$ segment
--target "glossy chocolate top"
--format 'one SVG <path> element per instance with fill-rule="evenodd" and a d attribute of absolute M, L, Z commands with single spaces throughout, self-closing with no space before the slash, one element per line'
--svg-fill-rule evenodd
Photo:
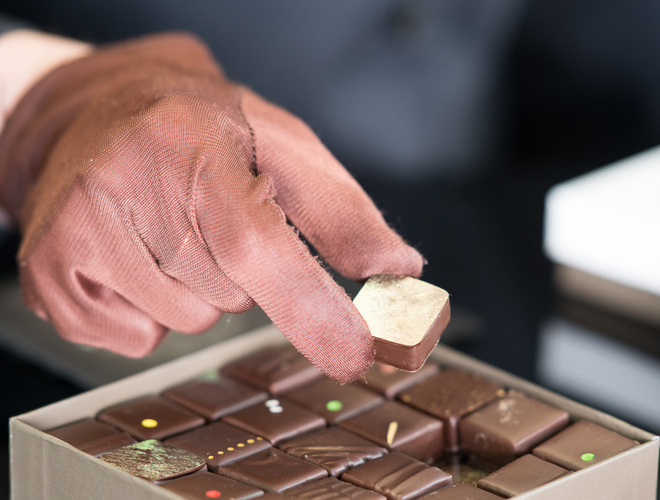
<path fill-rule="evenodd" d="M 270 448 L 233 464 L 223 466 L 218 469 L 219 473 L 266 491 L 280 492 L 298 485 L 317 479 L 327 477 L 327 473 L 323 468 L 292 456 L 274 448 Z"/>
<path fill-rule="evenodd" d="M 66 442 L 86 453 L 93 455 L 99 455 L 110 450 L 137 442 L 131 436 L 109 425 L 94 419 L 87 419 L 53 429 L 47 433 Z"/>
<path fill-rule="evenodd" d="M 221 369 L 222 374 L 268 391 L 274 395 L 294 389 L 323 376 L 318 370 L 290 344 L 269 347 L 230 363 Z"/>
<path fill-rule="evenodd" d="M 167 440 L 166 443 L 190 451 L 205 459 L 209 470 L 215 471 L 220 466 L 235 462 L 271 447 L 270 443 L 257 435 L 235 427 L 223 422 L 216 422 L 209 425 L 192 430 Z"/>
<path fill-rule="evenodd" d="M 442 421 L 416 410 L 396 401 L 387 401 L 382 404 L 349 419 L 342 421 L 339 425 L 392 451 L 399 451 L 424 462 L 429 462 L 438 459 L 442 456 L 444 444 L 443 427 Z"/>
<path fill-rule="evenodd" d="M 131 435 L 141 440 L 154 439 L 164 439 L 174 435 L 200 426 L 205 423 L 204 418 L 169 400 L 160 396 L 148 396 L 112 407 L 99 413 L 97 418 L 127 432 Z"/>
<path fill-rule="evenodd" d="M 209 421 L 217 420 L 223 416 L 263 401 L 268 398 L 268 393 L 264 390 L 259 390 L 228 378 L 218 378 L 211 380 L 193 380 L 164 391 L 163 396 L 170 399 L 194 412 L 203 416 Z"/>
<path fill-rule="evenodd" d="M 501 386 L 472 373 L 454 369 L 445 369 L 400 393 L 398 399 L 403 402 L 441 419 L 445 424 L 446 449 L 455 453 L 459 450 L 458 429 L 458 423 L 460 419 L 495 399 L 505 395 L 505 391 Z"/>
<path fill-rule="evenodd" d="M 427 495 L 420 497 L 419 500 L 501 500 L 501 497 L 493 494 L 469 484 L 462 482 L 460 482 L 435 491 Z"/>
<path fill-rule="evenodd" d="M 394 452 L 352 469 L 342 475 L 341 479 L 362 487 L 370 489 L 382 494 L 393 500 L 409 500 L 453 483 L 450 475 L 435 467 L 432 467 L 401 453 Z"/>
<path fill-rule="evenodd" d="M 290 454 L 316 464 L 326 469 L 331 476 L 339 476 L 348 469 L 359 465 L 369 460 L 377 458 L 387 453 L 387 449 L 342 428 L 332 426 L 300 436 L 279 445 L 280 449 Z"/>
<path fill-rule="evenodd" d="M 537 447 L 533 451 L 534 455 L 570 470 L 578 470 L 599 462 L 637 445 L 638 443 L 589 421 L 578 421 Z"/>
<path fill-rule="evenodd" d="M 474 454 L 499 466 L 511 461 L 515 458 L 531 451 L 533 447 L 568 425 L 569 417 L 566 412 L 511 390 L 508 395 L 463 418 L 459 424 L 461 448 L 465 452 Z"/>
<path fill-rule="evenodd" d="M 257 488 L 252 487 L 224 476 L 208 472 L 201 472 L 177 478 L 160 484 L 164 488 L 190 500 L 226 499 L 239 500 L 246 500 L 258 497 L 263 495 L 263 491 Z"/>
<path fill-rule="evenodd" d="M 263 402 L 227 416 L 222 420 L 225 422 L 260 436 L 274 444 L 307 432 L 327 426 L 325 420 L 317 414 L 283 398 L 277 399 L 273 398 Z"/>
<path fill-rule="evenodd" d="M 478 487 L 507 498 L 522 494 L 535 488 L 567 474 L 567 470 L 538 458 L 530 454 L 526 454 L 494 472 L 482 479 L 478 483 Z"/>
<path fill-rule="evenodd" d="M 377 392 L 390 399 L 394 398 L 401 391 L 433 375 L 438 372 L 438 365 L 426 363 L 420 370 L 413 372 L 407 372 L 388 365 L 374 364 L 357 383 L 364 386 L 370 390 Z"/>
<path fill-rule="evenodd" d="M 336 423 L 351 417 L 376 406 L 385 400 L 380 395 L 356 385 L 341 385 L 329 379 L 324 377 L 298 389 L 286 393 L 282 396 L 318 414 L 330 423 Z"/>

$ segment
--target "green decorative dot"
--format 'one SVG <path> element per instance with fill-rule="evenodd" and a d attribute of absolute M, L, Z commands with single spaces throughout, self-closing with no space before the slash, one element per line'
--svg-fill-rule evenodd
<path fill-rule="evenodd" d="M 335 412 L 339 411 L 342 409 L 343 405 L 340 401 L 336 400 L 331 400 L 326 403 L 326 408 L 328 411 Z"/>
<path fill-rule="evenodd" d="M 586 461 L 590 461 L 594 459 L 596 454 L 588 452 L 581 455 L 581 460 Z"/>

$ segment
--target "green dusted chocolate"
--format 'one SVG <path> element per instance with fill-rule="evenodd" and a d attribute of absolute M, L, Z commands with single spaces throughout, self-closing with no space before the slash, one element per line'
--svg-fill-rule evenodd
<path fill-rule="evenodd" d="M 154 481 L 166 480 L 199 470 L 205 465 L 205 460 L 198 456 L 185 450 L 152 439 L 140 442 L 113 450 L 98 457 L 113 466 L 134 476 Z"/>

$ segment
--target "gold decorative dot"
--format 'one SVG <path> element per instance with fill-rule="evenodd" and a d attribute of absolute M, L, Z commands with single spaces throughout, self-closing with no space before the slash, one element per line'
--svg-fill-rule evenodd
<path fill-rule="evenodd" d="M 252 444 L 256 442 L 255 441 L 254 439 L 248 439 L 247 442 L 248 444 Z"/>
<path fill-rule="evenodd" d="M 241 448 L 245 446 L 245 444 L 243 443 L 239 443 L 238 442 L 237 447 Z"/>
<path fill-rule="evenodd" d="M 234 451 L 234 448 L 233 447 L 229 447 L 228 446 L 227 451 Z"/>
<path fill-rule="evenodd" d="M 154 419 L 148 418 L 146 418 L 141 421 L 141 425 L 146 428 L 154 428 L 158 426 L 158 422 Z"/>
<path fill-rule="evenodd" d="M 263 440 L 263 438 L 262 437 L 258 437 L 255 439 L 259 440 Z"/>
<path fill-rule="evenodd" d="M 210 460 L 214 458 L 214 456 L 213 455 L 209 455 L 208 458 Z"/>
<path fill-rule="evenodd" d="M 223 455 L 224 453 L 224 451 L 218 451 L 218 453 L 217 451 L 218 455 Z"/>

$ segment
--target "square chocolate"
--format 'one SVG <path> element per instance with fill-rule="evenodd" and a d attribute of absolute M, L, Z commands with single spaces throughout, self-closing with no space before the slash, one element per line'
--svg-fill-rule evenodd
<path fill-rule="evenodd" d="M 148 396 L 118 405 L 104 410 L 97 415 L 98 419 L 125 431 L 141 440 L 156 439 L 161 440 L 205 424 L 204 418 L 161 396 Z"/>
<path fill-rule="evenodd" d="M 401 391 L 433 375 L 438 372 L 439 368 L 436 364 L 428 363 L 415 372 L 411 372 L 403 371 L 388 365 L 374 364 L 356 383 L 362 385 L 370 390 L 380 393 L 389 399 L 394 398 Z"/>
<path fill-rule="evenodd" d="M 286 393 L 282 396 L 318 414 L 330 423 L 336 423 L 369 409 L 383 402 L 383 397 L 356 385 L 341 385 L 330 379 L 325 377 L 295 390 Z"/>
<path fill-rule="evenodd" d="M 384 500 L 385 497 L 371 490 L 362 488 L 347 482 L 341 481 L 333 477 L 329 477 L 286 490 L 283 496 L 290 498 L 309 500 Z"/>
<path fill-rule="evenodd" d="M 306 434 L 280 444 L 279 448 L 288 453 L 316 464 L 326 469 L 331 476 L 337 477 L 350 468 L 357 466 L 365 462 L 379 457 L 387 453 L 387 449 L 380 446 L 340 427 L 332 426 Z"/>
<path fill-rule="evenodd" d="M 349 470 L 341 476 L 342 481 L 347 481 L 361 487 L 371 489 L 386 496 L 392 500 L 409 500 L 443 487 L 452 483 L 452 477 L 440 469 L 430 466 L 401 453 L 394 452 Z"/>
<path fill-rule="evenodd" d="M 322 373 L 303 356 L 290 344 L 274 346 L 258 351 L 226 365 L 221 370 L 222 374 L 246 383 L 266 390 L 275 395 L 288 391 L 322 377 Z"/>
<path fill-rule="evenodd" d="M 152 439 L 129 445 L 108 452 L 98 457 L 103 461 L 117 468 L 134 476 L 153 481 L 162 481 L 200 470 L 205 467 L 205 460 L 192 453 Z"/>
<path fill-rule="evenodd" d="M 160 484 L 160 486 L 179 495 L 184 498 L 191 500 L 206 500 L 215 498 L 237 500 L 246 500 L 261 496 L 263 496 L 263 491 L 253 487 L 224 476 L 208 472 L 201 472 L 177 478 Z"/>
<path fill-rule="evenodd" d="M 115 428 L 110 425 L 94 419 L 86 419 L 46 431 L 47 433 L 62 440 L 86 453 L 96 456 L 108 451 L 137 442 L 130 435 Z"/>
<path fill-rule="evenodd" d="M 166 443 L 189 451 L 206 459 L 209 470 L 216 471 L 219 466 L 232 463 L 269 448 L 272 445 L 261 437 L 230 425 L 223 422 L 215 422 L 209 425 L 201 427 L 166 440 Z"/>
<path fill-rule="evenodd" d="M 488 405 L 463 418 L 459 423 L 460 445 L 464 452 L 476 455 L 489 462 L 499 465 L 503 465 L 524 454 L 530 452 L 532 448 L 565 427 L 570 419 L 568 413 L 514 391 L 509 391 L 507 396 Z"/>
<path fill-rule="evenodd" d="M 257 389 L 228 378 L 218 377 L 214 379 L 194 380 L 176 386 L 163 392 L 163 396 L 170 399 L 194 412 L 203 416 L 208 421 L 214 421 L 226 415 L 269 399 L 266 391 Z"/>
<path fill-rule="evenodd" d="M 568 474 L 567 470 L 538 458 L 530 454 L 526 454 L 487 476 L 478 482 L 478 487 L 507 498 L 522 494 L 535 488 L 545 484 L 553 480 Z"/>
<path fill-rule="evenodd" d="M 445 446 L 447 450 L 454 453 L 459 451 L 458 424 L 461 418 L 499 397 L 503 397 L 506 393 L 501 386 L 474 374 L 465 371 L 454 369 L 445 369 L 400 393 L 398 398 L 403 402 L 441 419 L 444 423 L 445 431 Z"/>
<path fill-rule="evenodd" d="M 616 455 L 637 445 L 637 442 L 602 427 L 592 422 L 583 420 L 573 424 L 537 447 L 533 449 L 533 454 L 543 459 L 570 470 L 576 471 Z"/>
<path fill-rule="evenodd" d="M 493 494 L 469 484 L 461 482 L 437 490 L 427 495 L 422 496 L 417 500 L 501 500 L 501 497 Z"/>
<path fill-rule="evenodd" d="M 271 444 L 276 444 L 282 441 L 326 426 L 325 420 L 318 415 L 292 402 L 283 399 L 271 399 L 240 411 L 224 417 L 223 421 L 267 439 Z"/>
<path fill-rule="evenodd" d="M 386 402 L 369 410 L 349 419 L 342 421 L 339 425 L 392 451 L 399 451 L 424 462 L 431 462 L 438 459 L 442 456 L 444 446 L 443 423 L 439 420 L 396 401 L 386 401 Z"/>
<path fill-rule="evenodd" d="M 220 467 L 218 473 L 267 491 L 279 492 L 310 481 L 327 477 L 327 472 L 321 467 L 289 455 L 275 448 L 269 449 L 232 464 Z"/>

